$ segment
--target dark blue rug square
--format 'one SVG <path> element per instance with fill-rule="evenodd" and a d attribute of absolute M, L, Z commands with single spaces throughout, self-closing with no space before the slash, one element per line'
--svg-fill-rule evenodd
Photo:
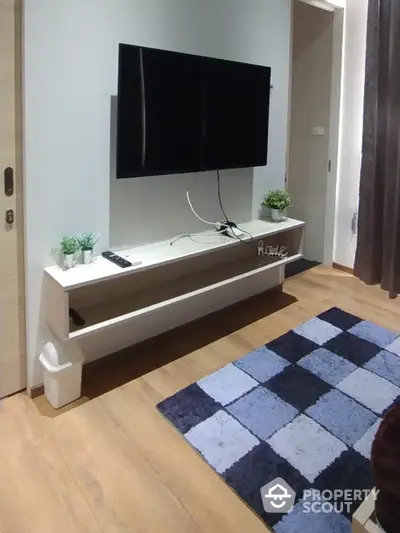
<path fill-rule="evenodd" d="M 324 346 L 324 348 L 344 358 L 358 366 L 362 366 L 375 356 L 381 349 L 380 347 L 368 341 L 358 337 L 346 331 L 336 337 L 328 341 Z"/>
<path fill-rule="evenodd" d="M 198 424 L 216 413 L 222 407 L 218 403 L 201 389 L 196 383 L 177 393 L 172 397 L 165 400 L 158 405 L 159 410 L 164 414 L 164 416 L 173 422 L 175 426 L 181 433 L 185 433 Z"/>
<path fill-rule="evenodd" d="M 263 508 L 262 501 L 260 497 L 260 487 L 277 478 L 284 478 L 299 496 L 306 487 L 308 487 L 308 481 L 284 459 L 277 454 L 268 444 L 261 442 L 258 446 L 242 458 L 222 475 L 223 479 L 239 494 L 246 503 L 270 525 L 274 525 L 281 520 L 283 515 L 278 513 L 276 514 L 266 513 Z M 265 473 L 269 473 L 266 480 Z"/>
<path fill-rule="evenodd" d="M 290 362 L 295 363 L 303 357 L 318 348 L 319 346 L 310 340 L 296 333 L 292 330 L 286 334 L 266 344 L 266 348 L 281 356 Z"/>
<path fill-rule="evenodd" d="M 277 394 L 281 398 L 290 404 L 303 411 L 313 404 L 323 395 L 331 390 L 331 385 L 299 366 L 295 365 L 284 369 L 281 373 L 270 380 L 266 384 L 266 388 Z"/>
<path fill-rule="evenodd" d="M 334 307 L 319 315 L 319 318 L 335 326 L 344 331 L 348 330 L 363 320 L 358 317 L 353 315 L 338 308 Z"/>
<path fill-rule="evenodd" d="M 350 512 L 347 506 L 343 506 L 343 513 L 349 520 L 365 498 L 365 490 L 372 488 L 374 485 L 370 461 L 358 453 L 354 449 L 349 448 L 338 458 L 321 473 L 314 483 L 315 487 L 321 491 L 328 490 L 346 490 L 350 489 L 355 492 L 355 497 L 350 506 Z"/>

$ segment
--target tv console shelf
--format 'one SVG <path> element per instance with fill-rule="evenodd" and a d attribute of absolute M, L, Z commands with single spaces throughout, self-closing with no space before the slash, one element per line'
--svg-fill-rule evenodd
<path fill-rule="evenodd" d="M 113 350 L 122 348 L 183 324 L 257 293 L 270 289 L 271 281 L 261 282 L 267 273 L 301 257 L 304 222 L 288 219 L 279 224 L 256 220 L 241 224 L 241 228 L 253 236 L 252 240 L 246 234 L 245 243 L 218 234 L 200 233 L 190 238 L 186 237 L 173 242 L 165 241 L 116 252 L 131 261 L 142 261 L 139 265 L 123 269 L 101 257 L 97 257 L 91 265 L 78 265 L 68 271 L 54 265 L 45 269 L 44 289 L 46 321 L 51 331 L 61 341 L 83 341 L 96 335 L 107 334 L 107 339 L 114 335 Z M 78 312 L 86 323 L 82 326 L 76 326 L 69 318 L 70 307 Z M 262 254 L 268 247 L 288 254 L 284 257 Z M 282 276 L 278 276 L 273 283 L 277 287 L 282 281 Z"/>

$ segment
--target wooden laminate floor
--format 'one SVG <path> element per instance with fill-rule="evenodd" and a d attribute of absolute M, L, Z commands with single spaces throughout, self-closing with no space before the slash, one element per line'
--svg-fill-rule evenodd
<path fill-rule="evenodd" d="M 157 412 L 155 406 L 160 400 L 332 306 L 336 306 L 394 330 L 400 330 L 400 300 L 391 300 L 378 287 L 368 287 L 348 274 L 320 266 L 287 280 L 282 291 L 262 295 L 94 364 L 85 369 L 84 384 L 85 397 L 76 404 L 61 411 L 53 412 L 42 396 L 32 402 L 24 393 L 9 398 L 0 403 L 0 529 L 1 533 L 233 533 L 264 533 L 268 530 L 258 519 Z"/>

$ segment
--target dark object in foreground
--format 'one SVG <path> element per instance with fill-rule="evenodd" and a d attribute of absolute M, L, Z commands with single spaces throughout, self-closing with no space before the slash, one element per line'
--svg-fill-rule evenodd
<path fill-rule="evenodd" d="M 374 474 L 376 482 L 376 486 L 379 491 L 376 503 L 376 513 L 378 521 L 386 533 L 398 533 L 400 521 L 400 404 L 397 404 L 389 410 L 384 418 L 375 438 L 372 449 L 372 461 Z"/>

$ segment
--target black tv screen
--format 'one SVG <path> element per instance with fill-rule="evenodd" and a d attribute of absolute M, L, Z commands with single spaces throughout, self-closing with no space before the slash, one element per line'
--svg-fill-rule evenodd
<path fill-rule="evenodd" d="M 117 150 L 117 178 L 124 178 L 222 169 L 264 166 L 267 160 L 271 68 L 129 45 L 120 44 L 119 49 Z"/>

